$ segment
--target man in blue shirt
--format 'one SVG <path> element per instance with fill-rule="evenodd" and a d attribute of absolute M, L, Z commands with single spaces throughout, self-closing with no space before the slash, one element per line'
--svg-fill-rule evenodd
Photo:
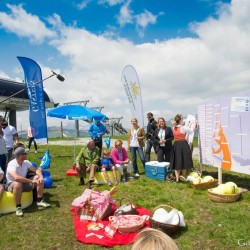
<path fill-rule="evenodd" d="M 104 124 L 97 120 L 95 120 L 90 126 L 88 130 L 88 132 L 92 140 L 93 139 L 95 142 L 95 147 L 96 145 L 99 149 L 99 156 L 101 156 L 102 150 L 102 136 L 108 132 Z"/>

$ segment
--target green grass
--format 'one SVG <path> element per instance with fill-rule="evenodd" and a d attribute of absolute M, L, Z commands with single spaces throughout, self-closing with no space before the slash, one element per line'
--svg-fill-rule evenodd
<path fill-rule="evenodd" d="M 249 232 L 250 210 L 250 196 L 249 192 L 244 193 L 242 197 L 238 202 L 232 203 L 215 203 L 209 200 L 208 196 L 206 191 L 194 190 L 184 183 L 169 183 L 146 178 L 143 174 L 139 180 L 133 180 L 128 183 L 118 185 L 117 192 L 113 198 L 118 202 L 124 196 L 128 197 L 136 204 L 147 208 L 152 211 L 155 207 L 161 204 L 169 205 L 183 212 L 187 227 L 182 229 L 173 237 L 180 249 L 239 249 L 238 240 L 242 239 L 248 244 L 250 240 Z M 84 188 L 77 185 L 79 181 L 77 177 L 66 177 L 65 172 L 72 166 L 73 160 L 73 146 L 39 146 L 39 154 L 29 153 L 29 160 L 36 162 L 39 166 L 40 160 L 36 156 L 42 156 L 48 147 L 52 159 L 51 166 L 49 170 L 53 179 L 53 187 L 49 189 L 45 189 L 45 199 L 53 206 L 49 209 L 43 210 L 38 210 L 35 204 L 26 209 L 23 218 L 17 218 L 15 213 L 0 216 L 0 233 L 1 237 L 0 244 L 0 249 L 78 249 L 109 249 L 96 245 L 86 245 L 80 242 L 76 241 L 73 223 L 73 215 L 70 211 L 71 204 L 74 199 L 82 194 Z M 241 187 L 250 189 L 250 176 L 231 172 L 223 172 L 223 181 L 233 181 Z M 209 174 L 217 177 L 217 169 L 211 167 L 203 166 L 204 174 Z M 131 246 L 117 246 L 110 249 L 121 250 L 126 250 L 131 248 Z M 107 189 L 107 186 L 103 185 L 98 188 L 102 190 Z M 77 146 L 77 152 L 81 149 Z M 198 168 L 198 162 L 194 163 Z M 139 169 L 143 172 L 141 165 Z"/>

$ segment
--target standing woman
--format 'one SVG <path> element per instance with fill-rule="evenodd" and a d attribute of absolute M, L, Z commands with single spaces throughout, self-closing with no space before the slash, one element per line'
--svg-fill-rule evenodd
<path fill-rule="evenodd" d="M 35 132 L 34 129 L 35 128 L 29 127 L 28 128 L 27 133 L 28 145 L 28 149 L 30 150 L 32 142 L 32 141 L 34 142 L 35 152 L 36 153 L 37 153 L 37 149 L 38 151 L 36 141 L 34 137 Z"/>
<path fill-rule="evenodd" d="M 128 149 L 130 150 L 132 158 L 133 169 L 134 171 L 134 176 L 138 178 L 140 177 L 139 172 L 139 170 L 137 164 L 137 160 L 136 151 L 138 152 L 139 156 L 144 168 L 145 168 L 145 160 L 143 152 L 143 148 L 145 145 L 144 141 L 145 135 L 144 129 L 143 128 L 138 126 L 138 122 L 136 118 L 132 118 L 131 120 L 132 126 L 128 133 Z"/>
<path fill-rule="evenodd" d="M 175 170 L 176 180 L 176 182 L 179 182 L 180 176 L 181 173 L 185 179 L 187 176 L 188 170 L 189 170 L 194 167 L 193 166 L 192 155 L 191 150 L 185 138 L 186 138 L 186 134 L 189 134 L 193 132 L 192 130 L 184 126 L 183 125 L 183 117 L 181 114 L 177 114 L 174 119 L 174 129 L 173 127 L 174 140 L 175 140 L 172 153 L 171 156 L 170 163 L 170 167 Z"/>
<path fill-rule="evenodd" d="M 160 162 L 170 162 L 170 159 L 172 151 L 172 141 L 174 138 L 174 136 L 171 128 L 166 126 L 166 122 L 164 118 L 163 117 L 159 117 L 161 118 L 158 118 L 158 127 L 155 131 L 154 138 L 155 136 L 155 141 L 157 145 L 157 161 Z"/>

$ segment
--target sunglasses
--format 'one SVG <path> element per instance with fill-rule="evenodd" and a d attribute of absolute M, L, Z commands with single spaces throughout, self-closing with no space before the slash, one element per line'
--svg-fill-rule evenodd
<path fill-rule="evenodd" d="M 24 154 L 20 154 L 23 155 L 27 155 L 27 153 L 22 153 Z"/>

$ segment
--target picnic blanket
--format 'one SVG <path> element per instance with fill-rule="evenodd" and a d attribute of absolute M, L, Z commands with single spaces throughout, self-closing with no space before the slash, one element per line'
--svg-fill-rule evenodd
<path fill-rule="evenodd" d="M 110 247 L 117 245 L 127 245 L 133 243 L 137 234 L 140 232 L 136 232 L 132 233 L 122 234 L 117 231 L 113 238 L 108 238 L 105 234 L 104 228 L 97 231 L 92 231 L 88 230 L 88 225 L 91 221 L 85 222 L 87 221 L 81 221 L 73 207 L 71 211 L 74 215 L 73 219 L 76 236 L 77 240 L 86 244 L 93 244 L 105 246 Z M 137 207 L 137 212 L 138 210 L 139 215 L 147 215 L 152 216 L 151 212 L 147 209 L 142 207 Z M 106 218 L 99 222 L 102 223 L 104 227 L 109 224 L 109 220 L 107 216 Z M 150 227 L 149 222 L 147 219 L 143 228 Z M 115 213 L 113 209 L 112 214 Z"/>

